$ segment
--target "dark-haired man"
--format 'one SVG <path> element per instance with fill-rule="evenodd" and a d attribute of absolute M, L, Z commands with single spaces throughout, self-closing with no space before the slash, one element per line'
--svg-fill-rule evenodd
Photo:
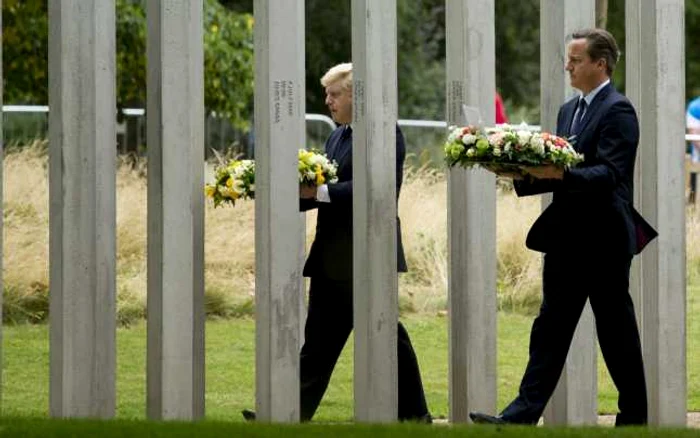
<path fill-rule="evenodd" d="M 525 243 L 531 249 L 545 253 L 543 276 L 543 302 L 531 330 L 529 360 L 517 396 L 497 417 L 473 411 L 470 416 L 476 423 L 498 423 L 537 424 L 558 382 L 584 305 L 589 299 L 595 318 L 599 343 L 610 374 L 619 392 L 617 425 L 647 424 L 647 398 L 640 340 L 632 301 L 629 292 L 630 260 L 657 234 L 636 211 L 632 205 L 634 168 L 639 136 L 639 125 L 635 111 L 628 99 L 614 89 L 610 80 L 619 56 L 618 46 L 610 33 L 599 28 L 574 32 L 568 44 L 566 65 L 571 85 L 582 93 L 562 106 L 557 117 L 557 134 L 572 139 L 576 151 L 584 154 L 584 162 L 578 167 L 567 169 L 550 166 L 526 168 L 527 176 L 513 182 L 519 197 L 553 191 L 553 201 L 532 226 Z"/>

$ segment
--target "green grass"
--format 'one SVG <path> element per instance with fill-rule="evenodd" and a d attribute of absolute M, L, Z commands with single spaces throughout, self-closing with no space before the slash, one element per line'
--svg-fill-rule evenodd
<path fill-rule="evenodd" d="M 690 410 L 696 411 L 700 411 L 700 285 L 696 286 L 690 286 L 688 289 L 687 312 L 687 352 L 688 374 L 688 405 Z"/>
<path fill-rule="evenodd" d="M 406 438 L 433 437 L 525 438 L 532 437 L 544 438 L 559 437 L 565 438 L 604 437 L 644 438 L 649 437 L 671 437 L 675 438 L 696 437 L 700 435 L 696 430 L 683 429 L 611 428 L 552 428 L 468 426 L 461 425 L 447 427 L 404 424 L 380 425 L 271 425 L 205 421 L 192 423 L 172 422 L 150 422 L 118 420 L 105 422 L 101 421 L 21 419 L 2 419 L 0 423 L 0 436 L 20 436 L 26 438 L 74 437 L 81 436 L 100 436 L 101 438 L 126 437 L 130 438 L 145 437 L 153 438 L 162 437 L 292 437 L 324 438 L 330 436 L 335 438 L 354 437 L 368 437 L 379 438 L 399 436 Z"/>
<path fill-rule="evenodd" d="M 254 321 L 250 319 L 208 321 L 206 329 L 206 419 L 241 422 L 240 409 L 254 407 Z M 48 329 L 46 325 L 21 325 L 4 328 L 4 364 L 2 400 L 3 415 L 13 417 L 46 417 L 48 410 Z M 447 319 L 443 317 L 414 315 L 403 319 L 411 336 L 419 359 L 430 410 L 437 417 L 446 417 L 448 413 L 448 397 L 447 390 L 448 374 Z M 146 335 L 145 324 L 141 323 L 129 328 L 118 329 L 117 417 L 123 419 L 143 419 L 145 415 L 145 375 Z M 500 312 L 498 323 L 498 408 L 502 408 L 514 396 L 526 362 L 531 317 Z M 328 422 L 343 422 L 351 420 L 353 412 L 352 359 L 352 342 L 348 342 L 334 373 L 329 388 L 314 420 Z M 696 316 L 690 319 L 688 338 L 688 356 L 689 380 L 688 403 L 689 410 L 700 411 L 700 325 Z M 600 411 L 606 413 L 615 412 L 617 395 L 601 360 L 599 364 L 601 371 L 599 402 Z M 696 289 L 689 301 L 688 315 L 700 315 L 700 304 Z"/>
<path fill-rule="evenodd" d="M 683 429 L 611 428 L 554 428 L 467 426 L 461 425 L 447 427 L 404 424 L 378 425 L 271 425 L 205 421 L 192 423 L 172 422 L 151 422 L 116 420 L 106 422 L 102 421 L 21 419 L 2 419 L 0 423 L 0 436 L 19 436 L 27 438 L 73 437 L 80 436 L 98 436 L 102 438 L 125 437 L 131 438 L 144 437 L 192 437 L 196 436 L 217 437 L 297 437 L 302 436 L 310 438 L 334 436 L 334 438 L 355 437 L 374 437 L 378 438 L 400 436 L 405 438 L 432 437 L 524 438 L 533 437 L 543 438 L 558 437 L 566 438 L 601 437 L 670 437 L 676 438 L 695 437 L 700 435 L 696 430 Z"/>

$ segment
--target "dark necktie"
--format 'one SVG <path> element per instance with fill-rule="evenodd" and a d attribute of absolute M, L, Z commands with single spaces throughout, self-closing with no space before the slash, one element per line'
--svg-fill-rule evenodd
<path fill-rule="evenodd" d="M 578 108 L 576 113 L 571 127 L 570 134 L 578 134 L 582 127 L 582 121 L 585 114 L 587 107 L 586 99 L 580 98 Z"/>

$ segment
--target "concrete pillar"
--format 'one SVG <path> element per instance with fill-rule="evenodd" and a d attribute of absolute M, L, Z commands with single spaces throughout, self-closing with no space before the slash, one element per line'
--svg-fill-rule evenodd
<path fill-rule="evenodd" d="M 304 0 L 256 0 L 254 4 L 255 26 L 255 70 L 256 194 L 255 207 L 256 227 L 256 407 L 258 416 L 262 421 L 295 422 L 299 420 L 299 343 L 301 280 L 300 249 L 303 245 L 302 217 L 299 213 L 298 152 L 305 144 Z"/>
<path fill-rule="evenodd" d="M 116 317 L 115 291 L 116 241 L 116 175 L 115 30 L 115 4 L 113 0 L 86 2 L 79 0 L 49 0 L 49 142 L 50 250 L 50 415 L 56 417 L 112 417 L 115 411 Z"/>
<path fill-rule="evenodd" d="M 204 241 L 204 199 L 203 188 L 204 132 L 202 0 L 150 0 L 147 9 L 148 31 L 147 51 L 148 55 L 147 132 L 148 156 L 148 311 L 147 356 L 147 416 L 152 419 L 197 419 L 204 415 Z"/>
<path fill-rule="evenodd" d="M 496 316 L 497 310 L 496 287 L 496 177 L 485 171 L 454 168 L 449 171 L 448 187 L 449 297 L 449 388 L 450 422 L 468 422 L 468 411 L 494 412 L 496 408 Z M 468 116 L 462 113 L 462 105 L 478 108 L 482 123 L 486 126 L 494 125 L 495 63 L 495 9 L 493 0 L 447 0 L 446 5 L 447 58 L 446 62 L 447 110 L 446 118 L 449 125 L 463 126 L 480 120 L 465 120 Z"/>
<path fill-rule="evenodd" d="M 395 170 L 396 166 L 397 74 L 396 31 L 396 0 L 352 0 L 352 40 L 354 121 L 353 140 L 353 164 L 354 279 L 355 372 L 354 376 L 355 420 L 362 422 L 389 422 L 397 419 L 397 355 L 396 332 L 398 316 L 398 295 L 396 219 L 397 215 Z"/>
<path fill-rule="evenodd" d="M 573 97 L 576 91 L 571 88 L 568 76 L 565 71 L 567 36 L 577 29 L 595 27 L 595 0 L 541 0 L 540 6 L 541 76 L 541 125 L 543 130 L 555 133 L 557 114 L 560 106 L 567 100 Z M 586 304 L 574 336 L 566 364 L 556 389 L 544 413 L 545 423 L 556 425 L 570 425 L 597 424 L 597 352 L 594 319 L 590 305 Z M 551 201 L 551 195 L 545 195 L 543 199 L 543 210 Z"/>
<path fill-rule="evenodd" d="M 642 6 L 628 0 L 626 4 L 628 65 L 636 66 L 637 72 L 628 72 L 629 89 L 642 120 L 639 155 L 641 178 L 637 181 L 641 195 L 638 206 L 642 214 L 659 231 L 659 237 L 648 246 L 641 258 L 641 283 L 642 325 L 643 348 L 649 400 L 649 424 L 664 426 L 684 426 L 686 422 L 687 379 L 686 360 L 686 261 L 684 179 L 684 114 L 685 110 L 684 11 L 684 0 L 651 0 Z"/>
<path fill-rule="evenodd" d="M 626 75 L 625 84 L 625 95 L 629 98 L 637 112 L 640 126 L 644 123 L 642 119 L 643 115 L 640 110 L 642 94 L 644 87 L 642 83 L 641 60 L 643 53 L 641 45 L 641 4 L 637 1 L 627 1 L 625 7 L 625 24 L 626 38 L 624 51 L 625 71 Z M 642 291 L 642 265 L 641 261 L 644 257 L 644 253 L 632 259 L 630 278 L 630 294 L 634 303 L 637 322 L 641 336 L 643 341 L 643 332 L 641 326 L 643 318 Z M 638 151 L 635 168 L 633 201 L 636 208 L 641 208 L 642 196 L 642 147 L 640 143 Z"/>

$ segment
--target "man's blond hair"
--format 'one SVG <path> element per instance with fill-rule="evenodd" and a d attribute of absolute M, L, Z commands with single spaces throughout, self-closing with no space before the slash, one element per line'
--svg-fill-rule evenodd
<path fill-rule="evenodd" d="M 352 63 L 343 63 L 336 65 L 329 69 L 320 80 L 322 86 L 327 87 L 332 84 L 340 83 L 343 89 L 348 90 L 352 90 Z"/>

